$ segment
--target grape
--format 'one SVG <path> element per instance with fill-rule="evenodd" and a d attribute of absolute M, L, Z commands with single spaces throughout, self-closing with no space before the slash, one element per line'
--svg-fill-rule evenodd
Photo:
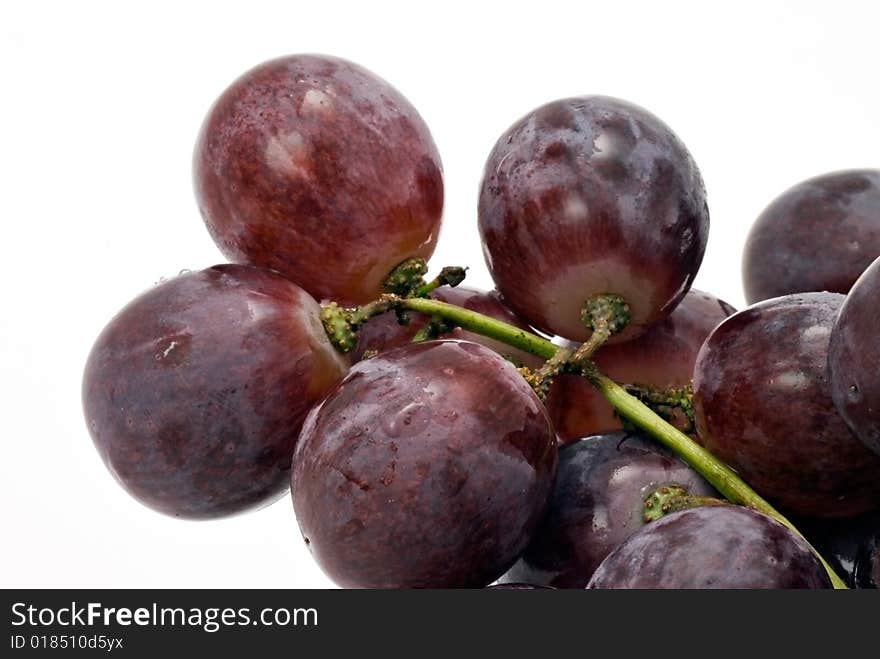
<path fill-rule="evenodd" d="M 428 318 L 424 315 L 412 313 L 409 325 L 399 325 L 395 312 L 389 312 L 371 319 L 359 329 L 357 345 L 351 354 L 352 362 L 361 361 L 366 351 L 383 352 L 410 342 L 419 330 L 427 324 Z M 506 307 L 497 291 L 486 292 L 462 286 L 453 287 L 443 287 L 436 289 L 429 297 L 486 315 L 526 330 L 531 329 Z M 536 356 L 503 343 L 456 327 L 452 332 L 447 333 L 445 337 L 471 341 L 484 345 L 519 364 L 537 368 L 544 362 Z"/>
<path fill-rule="evenodd" d="M 736 310 L 710 294 L 691 289 L 672 313 L 641 336 L 621 344 L 604 345 L 593 357 L 599 370 L 618 382 L 641 385 L 662 390 L 685 387 L 691 383 L 696 356 L 704 340 L 717 325 Z M 559 438 L 565 442 L 604 431 L 623 428 L 612 407 L 587 380 L 580 376 L 563 374 L 556 378 L 547 398 L 547 406 Z"/>
<path fill-rule="evenodd" d="M 813 555 L 804 541 L 779 523 L 764 514 L 739 506 L 723 505 L 693 508 L 670 514 L 646 526 L 630 538 L 603 561 L 588 584 L 588 588 L 679 589 L 732 589 L 829 588 L 831 584 L 825 569 Z"/>
<path fill-rule="evenodd" d="M 479 225 L 485 258 L 497 286 L 516 313 L 539 330 L 581 342 L 590 336 L 579 316 L 587 298 L 608 293 L 621 295 L 630 304 L 632 319 L 617 340 L 631 338 L 668 315 L 690 287 L 704 254 L 709 224 L 704 187 L 698 169 L 685 147 L 665 124 L 643 109 L 618 99 L 592 96 L 555 101 L 539 108 L 519 120 L 498 140 L 486 163 L 479 201 Z"/>
<path fill-rule="evenodd" d="M 463 341 L 447 340 L 410 344 L 356 364 L 306 420 L 293 460 L 292 491 L 294 508 L 303 537 L 321 567 L 334 582 L 347 587 L 484 587 L 506 571 L 525 547 L 544 510 L 556 469 L 556 440 L 542 403 L 513 366 L 485 346 Z"/>
<path fill-rule="evenodd" d="M 769 205 L 757 219 L 749 233 L 743 253 L 743 279 L 746 298 L 749 303 L 793 293 L 815 291 L 846 293 L 861 274 L 880 253 L 880 170 L 853 170 L 827 174 L 807 180 L 786 191 Z"/>
<path fill-rule="evenodd" d="M 82 391 L 85 417 L 94 443 L 111 474 L 140 502 L 167 515 L 188 518 L 214 518 L 263 506 L 287 491 L 292 451 L 305 414 L 345 372 L 347 365 L 328 341 L 320 321 L 318 304 L 304 291 L 276 273 L 247 266 L 222 265 L 176 277 L 143 293 L 112 319 L 95 342 L 85 368 Z"/>
<path fill-rule="evenodd" d="M 831 334 L 828 361 L 830 372 L 831 394 L 838 411 L 856 435 L 872 450 L 880 455 L 880 310 L 880 257 L 857 280 L 844 302 Z"/>
<path fill-rule="evenodd" d="M 327 56 L 295 55 L 266 62 L 247 72 L 222 93 L 204 121 L 194 153 L 194 179 L 198 205 L 212 238 L 229 260 L 272 268 L 291 278 L 317 298 L 332 298 L 346 304 L 362 304 L 380 295 L 382 281 L 397 264 L 411 256 L 430 257 L 437 241 L 443 204 L 441 161 L 426 125 L 411 104 L 387 82 L 353 63 Z"/>
<path fill-rule="evenodd" d="M 738 471 L 761 494 L 788 510 L 802 515 L 822 517 L 847 517 L 880 507 L 880 458 L 872 453 L 854 437 L 834 408 L 826 372 L 827 351 L 832 324 L 844 298 L 836 293 L 807 293 L 777 298 L 759 303 L 726 319 L 706 340 L 696 360 L 694 376 L 694 408 L 699 439 L 707 449 Z"/>
<path fill-rule="evenodd" d="M 716 496 L 716 491 L 694 471 L 666 450 L 642 434 L 614 432 L 580 439 L 560 449 L 557 476 L 544 519 L 521 558 L 507 574 L 505 579 L 564 588 L 583 588 L 604 558 L 643 525 L 644 501 L 658 486 L 674 484 L 682 486 L 693 496 Z"/>

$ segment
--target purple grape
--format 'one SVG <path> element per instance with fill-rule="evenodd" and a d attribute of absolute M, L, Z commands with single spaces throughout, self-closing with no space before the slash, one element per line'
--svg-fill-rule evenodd
<path fill-rule="evenodd" d="M 807 180 L 789 189 L 770 204 L 758 218 L 749 233 L 743 255 L 743 279 L 746 297 L 749 303 L 793 293 L 816 291 L 847 293 L 855 281 L 880 253 L 880 170 L 853 170 L 830 173 Z"/>
<path fill-rule="evenodd" d="M 371 319 L 358 330 L 358 340 L 356 346 L 350 355 L 353 362 L 360 361 L 367 351 L 383 352 L 410 343 L 420 329 L 427 324 L 428 318 L 421 314 L 412 313 L 409 325 L 399 325 L 395 312 L 389 312 Z M 526 330 L 531 329 L 505 305 L 497 291 L 486 292 L 463 286 L 451 287 L 443 286 L 431 293 L 431 298 L 465 308 L 494 318 Z M 443 337 L 470 341 L 484 345 L 519 364 L 535 368 L 539 367 L 543 362 L 540 358 L 506 344 L 460 328 L 456 328 Z"/>
<path fill-rule="evenodd" d="M 112 319 L 95 342 L 85 368 L 82 391 L 85 417 L 94 443 L 111 474 L 140 502 L 167 515 L 188 518 L 214 518 L 258 507 L 278 499 L 288 488 L 292 451 L 305 415 L 344 374 L 348 365 L 330 344 L 320 322 L 318 305 L 305 291 L 276 273 L 247 266 L 221 265 L 176 277 L 143 293 Z"/>
<path fill-rule="evenodd" d="M 556 479 L 544 519 L 521 558 L 506 575 L 505 579 L 564 588 L 583 588 L 604 558 L 644 525 L 644 500 L 661 485 L 681 485 L 692 496 L 717 496 L 715 490 L 694 471 L 665 449 L 643 435 L 623 432 L 614 432 L 580 439 L 561 448 Z"/>
<path fill-rule="evenodd" d="M 603 589 L 816 589 L 831 587 L 829 577 L 804 540 L 768 516 L 740 506 L 724 505 L 693 508 L 670 514 L 646 526 L 632 536 L 604 560 L 591 579 L 588 588 Z"/>
<path fill-rule="evenodd" d="M 855 434 L 875 453 L 880 454 L 880 258 L 878 258 L 856 282 L 843 304 L 831 334 L 828 362 L 830 371 L 831 393 L 838 411 Z"/>
<path fill-rule="evenodd" d="M 484 346 L 469 342 L 446 340 L 410 344 L 358 363 L 307 418 L 294 456 L 292 480 L 293 504 L 302 535 L 320 566 L 337 584 L 348 587 L 403 588 L 408 587 L 484 587 L 499 577 L 519 556 L 540 521 L 552 485 L 557 459 L 556 439 L 543 405 L 512 364 Z"/>
<path fill-rule="evenodd" d="M 194 179 L 198 205 L 212 238 L 229 260 L 273 268 L 293 280 L 317 298 L 332 298 L 347 304 L 362 304 L 379 296 L 383 280 L 395 266 L 410 256 L 431 257 L 438 235 L 443 203 L 442 164 L 428 129 L 412 105 L 383 79 L 352 63 L 328 56 L 296 55 L 265 62 L 239 77 L 215 102 L 203 124 L 194 154 Z"/>
<path fill-rule="evenodd" d="M 880 507 L 880 458 L 868 450 L 849 430 L 832 403 L 826 368 L 830 330 L 845 297 L 832 293 L 809 293 L 776 298 L 755 305 L 728 318 L 708 337 L 697 358 L 694 375 L 694 408 L 699 438 L 706 448 L 739 472 L 759 493 L 789 511 L 803 515 L 821 517 L 848 517 Z"/>
<path fill-rule="evenodd" d="M 479 201 L 479 225 L 485 258 L 497 286 L 516 313 L 539 330 L 583 342 L 590 335 L 580 318 L 584 302 L 594 295 L 614 293 L 623 297 L 630 305 L 632 320 L 616 340 L 631 339 L 668 315 L 689 289 L 703 256 L 710 224 L 704 188 L 698 168 L 683 144 L 661 120 L 636 105 L 607 97 L 591 96 L 559 100 L 538 108 L 519 120 L 500 137 L 486 163 Z"/>
<path fill-rule="evenodd" d="M 667 318 L 653 326 L 644 334 L 627 342 L 603 346 L 594 356 L 595 363 L 602 372 L 618 382 L 641 385 L 662 390 L 685 387 L 691 383 L 696 356 L 705 339 L 718 324 L 735 311 L 733 307 L 709 294 L 691 289 L 676 308 Z M 605 398 L 582 376 L 562 374 L 556 378 L 547 398 L 547 407 L 561 441 L 566 442 L 589 435 L 622 428 L 622 424 Z"/>

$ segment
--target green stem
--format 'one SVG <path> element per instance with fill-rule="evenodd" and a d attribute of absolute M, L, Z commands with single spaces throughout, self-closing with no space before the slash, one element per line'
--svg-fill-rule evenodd
<path fill-rule="evenodd" d="M 585 302 L 582 312 L 582 321 L 591 331 L 590 337 L 574 351 L 566 348 L 557 349 L 556 354 L 544 363 L 541 369 L 526 378 L 541 399 L 545 400 L 554 379 L 564 371 L 577 371 L 592 358 L 593 354 L 615 333 L 624 328 L 630 320 L 630 312 L 628 306 L 621 297 L 611 294 L 603 294 L 592 297 Z"/>
<path fill-rule="evenodd" d="M 398 298 L 391 294 L 384 294 L 374 301 L 362 306 L 345 311 L 348 313 L 348 319 L 354 330 L 372 318 L 385 313 L 396 308 Z M 325 309 L 330 305 L 326 305 Z"/>
<path fill-rule="evenodd" d="M 602 374 L 590 363 L 585 366 L 584 374 L 612 405 L 622 417 L 651 436 L 676 454 L 699 473 L 729 501 L 757 510 L 777 520 L 799 536 L 804 537 L 793 524 L 757 493 L 731 469 L 683 433 L 665 421 L 621 386 Z M 558 348 L 548 340 L 514 326 L 484 315 L 436 300 L 408 297 L 397 302 L 400 308 L 443 318 L 457 326 L 500 341 L 548 360 L 554 356 Z M 810 545 L 811 549 L 828 573 L 834 588 L 845 589 L 846 585 L 817 551 Z"/>
<path fill-rule="evenodd" d="M 582 321 L 592 332 L 588 340 L 581 345 L 570 359 L 570 365 L 575 366 L 583 364 L 592 358 L 593 353 L 600 347 L 614 334 L 620 331 L 627 326 L 631 318 L 629 306 L 620 296 L 612 294 L 603 294 L 592 297 L 585 302 L 581 315 Z"/>
<path fill-rule="evenodd" d="M 420 329 L 416 333 L 411 340 L 412 343 L 417 343 L 428 340 L 439 338 L 453 330 L 454 326 L 447 321 L 437 316 L 431 316 L 428 322 Z"/>
<path fill-rule="evenodd" d="M 550 359 L 555 355 L 557 347 L 548 340 L 517 327 L 478 313 L 450 304 L 431 299 L 419 298 L 407 298 L 399 300 L 399 306 L 408 310 L 430 315 L 437 315 L 459 327 L 487 337 L 496 339 L 509 345 L 546 359 Z"/>
<path fill-rule="evenodd" d="M 424 284 L 424 276 L 428 270 L 427 262 L 424 258 L 413 257 L 405 260 L 396 266 L 391 272 L 385 280 L 382 287 L 386 293 L 404 296 L 410 295 L 415 290 Z"/>
<path fill-rule="evenodd" d="M 573 367 L 588 362 L 596 351 L 600 347 L 609 339 L 611 335 L 606 326 L 593 330 L 589 338 L 582 344 L 581 344 L 570 358 L 570 362 Z"/>
<path fill-rule="evenodd" d="M 628 393 L 639 399 L 665 420 L 671 423 L 687 434 L 695 434 L 695 421 L 692 396 L 692 385 L 687 385 L 681 388 L 659 389 L 648 386 L 628 383 L 622 385 Z M 675 423 L 677 410 L 684 419 L 681 425 Z"/>
<path fill-rule="evenodd" d="M 691 508 L 705 506 L 731 505 L 729 501 L 719 499 L 712 497 L 689 494 L 686 488 L 677 484 L 660 485 L 644 500 L 644 509 L 643 520 L 647 523 L 657 520 L 668 514 Z"/>
<path fill-rule="evenodd" d="M 435 278 L 415 289 L 412 294 L 413 297 L 425 297 L 434 290 L 442 286 L 447 285 L 451 287 L 457 287 L 465 278 L 466 272 L 466 268 L 453 266 L 448 266 L 443 268 Z"/>
<path fill-rule="evenodd" d="M 756 492 L 731 469 L 686 435 L 663 420 L 641 401 L 627 393 L 624 388 L 595 370 L 586 375 L 591 382 L 623 417 L 671 450 L 699 473 L 726 498 L 733 503 L 748 507 L 770 516 L 803 538 L 795 526 Z M 818 552 L 808 543 L 810 548 L 828 572 L 834 588 L 846 589 L 846 585 Z"/>
<path fill-rule="evenodd" d="M 561 372 L 567 368 L 569 362 L 574 354 L 572 350 L 565 348 L 557 348 L 556 353 L 553 357 L 545 361 L 542 367 L 526 378 L 530 384 L 542 401 L 546 400 L 551 385 L 554 380 Z"/>

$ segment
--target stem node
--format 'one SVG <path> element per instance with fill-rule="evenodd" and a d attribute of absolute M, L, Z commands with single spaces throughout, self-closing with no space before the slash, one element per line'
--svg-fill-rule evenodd
<path fill-rule="evenodd" d="M 413 293 L 417 289 L 425 285 L 424 276 L 428 270 L 426 259 L 416 257 L 412 257 L 405 260 L 394 268 L 382 284 L 383 290 L 387 293 L 403 296 L 407 296 Z"/>
<path fill-rule="evenodd" d="M 712 497 L 690 495 L 685 487 L 677 484 L 660 485 L 645 499 L 643 519 L 647 523 L 657 520 L 664 516 L 678 511 L 700 506 L 711 505 L 729 505 L 728 502 Z"/>

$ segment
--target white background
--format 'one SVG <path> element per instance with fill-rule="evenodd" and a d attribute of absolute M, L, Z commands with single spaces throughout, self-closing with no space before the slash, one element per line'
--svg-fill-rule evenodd
<path fill-rule="evenodd" d="M 596 93 L 618 96 L 645 106 L 670 124 L 688 146 L 700 166 L 708 189 L 713 228 L 697 285 L 741 306 L 740 251 L 750 223 L 772 198 L 800 179 L 839 168 L 880 166 L 880 95 L 877 36 L 880 9 L 877 2 L 550 2 L 456 3 L 287 1 L 268 3 L 251 1 L 233 3 L 89 3 L 3 2 L 0 8 L 0 373 L 0 500 L 2 504 L 0 586 L 209 586 L 329 587 L 301 543 L 288 498 L 260 512 L 218 522 L 180 522 L 152 512 L 128 497 L 108 475 L 92 446 L 82 418 L 79 388 L 84 358 L 103 324 L 129 299 L 162 277 L 222 262 L 198 215 L 191 189 L 191 151 L 200 122 L 213 99 L 240 73 L 265 59 L 295 52 L 322 52 L 352 59 L 386 78 L 412 101 L 430 126 L 443 158 L 447 190 L 444 228 L 433 264 L 470 264 L 469 283 L 489 287 L 476 230 L 476 197 L 483 163 L 496 138 L 514 120 L 537 105 L 563 96 Z"/>

